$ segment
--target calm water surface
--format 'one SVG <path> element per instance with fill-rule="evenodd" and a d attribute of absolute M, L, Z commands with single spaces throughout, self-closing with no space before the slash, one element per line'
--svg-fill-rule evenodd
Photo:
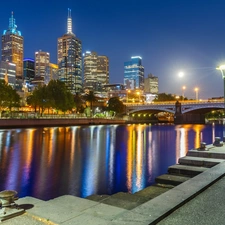
<path fill-rule="evenodd" d="M 0 130 L 0 190 L 8 189 L 17 191 L 19 197 L 30 196 L 46 200 L 62 195 L 67 194 L 84 197 L 94 194 L 112 194 L 120 191 L 134 193 L 154 183 L 155 177 L 167 172 L 168 166 L 175 164 L 179 158 L 185 155 L 189 149 L 200 147 L 201 140 L 210 145 L 214 140 L 215 136 L 223 137 L 223 125 L 136 125 L 110 125 L 88 126 L 59 127 L 43 128 L 17 129 L 5 129 Z"/>

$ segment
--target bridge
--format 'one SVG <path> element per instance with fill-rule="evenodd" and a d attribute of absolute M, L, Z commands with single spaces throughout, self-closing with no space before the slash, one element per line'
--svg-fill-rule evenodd
<path fill-rule="evenodd" d="M 180 123 L 184 123 L 188 122 L 188 123 L 196 121 L 195 123 L 203 123 L 203 119 L 205 122 L 205 114 L 210 111 L 215 110 L 224 109 L 224 101 L 223 99 L 221 100 L 204 100 L 198 101 L 194 100 L 180 101 L 181 102 L 175 101 L 156 102 L 154 103 L 126 103 L 127 111 L 128 114 L 141 113 L 153 113 L 166 112 L 174 114 L 174 122 Z"/>

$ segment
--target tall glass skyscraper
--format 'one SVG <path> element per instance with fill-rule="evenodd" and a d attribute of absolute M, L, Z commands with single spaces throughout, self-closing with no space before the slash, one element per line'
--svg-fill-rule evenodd
<path fill-rule="evenodd" d="M 29 58 L 25 58 L 23 62 L 24 68 L 24 75 L 23 73 L 24 80 L 30 81 L 34 79 L 35 75 L 35 63 L 34 59 Z"/>
<path fill-rule="evenodd" d="M 133 56 L 135 57 L 131 57 L 131 61 L 125 62 L 124 65 L 124 84 L 126 88 L 126 89 L 133 90 L 139 89 L 142 90 L 144 89 L 144 68 L 142 65 L 142 58 L 139 56 Z"/>
<path fill-rule="evenodd" d="M 82 88 L 82 46 L 81 42 L 75 35 L 72 31 L 72 22 L 71 11 L 72 10 L 68 9 L 67 28 L 67 33 L 58 39 L 58 50 L 57 54 L 58 58 L 58 68 L 59 66 L 58 72 L 59 80 L 64 81 L 68 89 L 73 94 L 81 92 Z"/>
<path fill-rule="evenodd" d="M 24 49 L 23 42 L 23 38 L 20 31 L 17 30 L 17 26 L 16 26 L 14 17 L 13 16 L 13 11 L 9 20 L 9 26 L 7 30 L 4 30 L 2 37 L 2 43 L 1 56 L 1 60 L 7 62 L 11 62 L 16 64 L 16 78 L 20 78 L 19 79 L 23 78 L 23 54 Z"/>

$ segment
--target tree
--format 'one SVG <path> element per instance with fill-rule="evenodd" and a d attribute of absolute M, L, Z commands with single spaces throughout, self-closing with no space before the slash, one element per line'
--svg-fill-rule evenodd
<path fill-rule="evenodd" d="M 20 105 L 20 97 L 16 91 L 9 85 L 4 81 L 6 80 L 0 80 L 0 115 L 5 108 L 9 108 L 10 113 L 13 107 L 19 107 Z"/>
<path fill-rule="evenodd" d="M 97 99 L 94 94 L 93 91 L 90 91 L 89 94 L 85 95 L 84 97 L 85 101 L 89 102 L 90 104 L 91 111 L 91 115 L 92 117 L 93 109 L 93 103 L 97 101 Z"/>
<path fill-rule="evenodd" d="M 161 93 L 155 98 L 157 99 L 154 99 L 154 102 L 169 101 L 175 101 L 176 100 L 176 96 L 171 94 Z"/>
<path fill-rule="evenodd" d="M 15 89 L 14 89 L 9 85 L 6 86 L 6 91 L 7 105 L 9 109 L 10 113 L 12 111 L 12 107 L 20 107 L 20 104 L 21 98 L 18 93 L 17 93 Z"/>
<path fill-rule="evenodd" d="M 74 106 L 74 99 L 72 94 L 67 89 L 64 82 L 63 82 L 59 80 L 51 80 L 47 86 L 49 98 L 50 103 L 52 106 L 52 107 L 62 111 L 65 112 L 68 110 L 72 110 L 72 109 Z"/>
<path fill-rule="evenodd" d="M 119 113 L 124 113 L 126 109 L 126 108 L 122 101 L 120 101 L 118 97 L 113 97 L 109 99 L 108 104 L 107 110 L 110 111 L 110 110 L 114 111 L 118 114 Z"/>
<path fill-rule="evenodd" d="M 83 109 L 83 101 L 79 93 L 76 93 L 74 97 L 74 101 L 76 109 L 76 112 L 81 112 Z"/>

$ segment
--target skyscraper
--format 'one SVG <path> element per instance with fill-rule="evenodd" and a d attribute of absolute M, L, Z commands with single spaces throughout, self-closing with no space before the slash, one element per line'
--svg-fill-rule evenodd
<path fill-rule="evenodd" d="M 78 92 L 81 92 L 82 88 L 82 47 L 81 42 L 75 35 L 72 31 L 72 22 L 71 11 L 72 10 L 68 9 L 67 28 L 67 33 L 62 36 L 63 37 L 58 38 L 58 54 L 57 52 L 58 60 L 57 59 L 59 68 L 58 70 L 59 80 L 64 81 L 68 89 L 72 93 L 74 94 Z"/>
<path fill-rule="evenodd" d="M 126 89 L 134 90 L 137 89 L 143 90 L 144 88 L 144 68 L 142 65 L 142 58 L 139 56 L 133 56 L 135 57 L 131 57 L 131 61 L 125 62 L 124 65 L 124 84 L 126 87 Z"/>
<path fill-rule="evenodd" d="M 101 91 L 102 87 L 107 84 L 109 83 L 109 61 L 107 56 L 98 56 L 96 52 L 85 51 L 87 52 L 85 53 L 84 54 L 83 60 L 84 80 L 84 88 L 89 90 L 96 91 Z"/>
<path fill-rule="evenodd" d="M 46 72 L 46 68 L 49 66 L 50 60 L 50 54 L 48 52 L 44 52 L 40 50 L 36 52 L 35 53 L 35 77 L 42 77 L 43 79 L 44 80 Z"/>
<path fill-rule="evenodd" d="M 35 73 L 35 64 L 34 59 L 26 58 L 23 60 L 24 72 L 23 74 L 24 80 L 30 81 L 34 79 Z"/>
<path fill-rule="evenodd" d="M 17 26 L 16 26 L 14 17 L 13 16 L 13 11 L 9 20 L 9 26 L 7 30 L 4 30 L 2 37 L 2 43 L 1 56 L 2 61 L 4 61 L 11 62 L 16 64 L 16 78 L 20 78 L 19 79 L 23 78 L 23 53 L 24 49 L 23 44 L 23 37 L 21 36 L 21 32 L 17 30 Z"/>
<path fill-rule="evenodd" d="M 152 74 L 148 74 L 148 77 L 144 79 L 144 91 L 148 93 L 154 94 L 158 94 L 158 77 L 157 77 Z"/>
<path fill-rule="evenodd" d="M 5 82 L 14 88 L 15 88 L 16 78 L 16 64 L 8 62 L 0 61 L 0 79 L 6 80 L 5 81 Z"/>

